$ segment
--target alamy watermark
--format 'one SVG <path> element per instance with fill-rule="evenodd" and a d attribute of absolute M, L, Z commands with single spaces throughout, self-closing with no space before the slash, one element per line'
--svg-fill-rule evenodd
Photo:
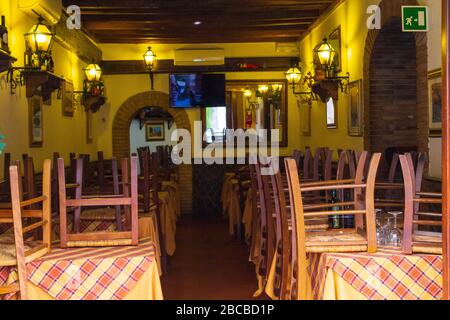
<path fill-rule="evenodd" d="M 172 132 L 170 141 L 178 143 L 172 148 L 171 158 L 173 163 L 177 165 L 186 164 L 192 164 L 192 158 L 195 165 L 204 163 L 209 165 L 216 164 L 254 164 L 258 163 L 265 164 L 270 161 L 271 166 L 262 168 L 262 174 L 269 175 L 276 173 L 279 169 L 279 145 L 280 131 L 277 129 L 249 129 L 245 130 L 241 129 L 234 130 L 230 129 L 226 130 L 220 140 L 209 144 L 203 147 L 203 142 L 206 142 L 206 133 L 203 133 L 202 125 L 202 121 L 195 121 L 194 124 L 193 136 L 187 129 L 177 129 Z"/>

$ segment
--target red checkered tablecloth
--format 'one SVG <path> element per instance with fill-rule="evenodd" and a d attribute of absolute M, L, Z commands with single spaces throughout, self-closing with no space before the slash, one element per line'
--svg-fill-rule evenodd
<path fill-rule="evenodd" d="M 419 300 L 442 299 L 442 257 L 434 255 L 406 255 L 396 252 L 380 252 L 375 254 L 359 253 L 337 253 L 313 254 L 309 255 L 310 266 L 309 270 L 311 278 L 314 299 L 322 299 L 324 294 L 326 278 L 330 269 L 368 299 L 373 300 Z"/>
<path fill-rule="evenodd" d="M 124 298 L 150 266 L 155 258 L 155 247 L 153 242 L 146 242 L 134 247 L 81 248 L 77 249 L 55 249 L 49 254 L 38 260 L 27 264 L 28 280 L 54 298 L 60 300 L 120 300 Z M 10 284 L 17 280 L 17 272 L 15 268 L 4 267 L 0 269 L 0 284 Z"/>

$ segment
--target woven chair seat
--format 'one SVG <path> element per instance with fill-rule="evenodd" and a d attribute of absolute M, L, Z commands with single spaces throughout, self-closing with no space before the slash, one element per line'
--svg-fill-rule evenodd
<path fill-rule="evenodd" d="M 442 246 L 440 243 L 439 245 L 435 244 L 415 244 L 413 243 L 412 247 L 412 251 L 415 253 L 434 254 L 438 255 L 442 255 Z"/>
<path fill-rule="evenodd" d="M 115 208 L 100 208 L 96 209 L 91 209 L 82 211 L 80 218 L 82 220 L 94 220 L 115 221 L 116 219 L 116 213 Z"/>
<path fill-rule="evenodd" d="M 0 236 L 0 267 L 5 266 L 13 266 L 17 264 L 16 255 L 16 250 L 14 236 L 13 234 L 4 234 Z M 26 251 L 34 249 L 36 250 L 30 255 L 25 258 L 26 263 L 30 262 L 40 257 L 44 256 L 47 252 L 47 248 L 43 246 L 42 241 L 24 241 L 24 250 Z"/>
<path fill-rule="evenodd" d="M 442 253 L 442 235 L 440 234 L 435 236 L 421 235 L 413 234 L 412 252 L 416 253 L 435 254 L 441 255 Z"/>
<path fill-rule="evenodd" d="M 306 232 L 306 246 L 307 252 L 315 253 L 330 252 L 354 252 L 367 251 L 367 241 L 365 237 L 355 232 L 347 232 L 332 231 L 328 232 Z"/>
<path fill-rule="evenodd" d="M 67 246 L 70 247 L 99 247 L 120 246 L 131 246 L 132 244 L 132 240 L 130 239 L 114 239 L 110 240 L 97 240 L 87 241 L 89 240 L 83 241 L 67 241 Z"/>

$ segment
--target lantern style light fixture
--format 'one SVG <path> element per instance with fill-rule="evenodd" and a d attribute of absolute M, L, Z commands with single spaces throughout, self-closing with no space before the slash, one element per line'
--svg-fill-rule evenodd
<path fill-rule="evenodd" d="M 86 78 L 84 81 L 84 86 L 83 93 L 84 95 L 99 96 L 103 94 L 104 89 L 104 85 L 101 80 L 102 70 L 99 65 L 93 62 L 87 66 L 84 70 Z"/>
<path fill-rule="evenodd" d="M 292 93 L 296 96 L 301 96 L 305 95 L 309 97 L 305 100 L 311 101 L 316 99 L 312 92 L 301 91 L 300 89 L 299 89 L 301 85 L 301 81 L 305 82 L 310 80 L 311 76 L 309 75 L 303 79 L 303 75 L 300 66 L 296 63 L 295 62 L 289 70 L 285 72 L 285 76 L 288 82 L 288 83 L 292 90 Z M 301 99 L 304 100 L 306 99 Z"/>
<path fill-rule="evenodd" d="M 152 47 L 148 47 L 148 48 L 144 55 L 143 54 L 144 62 L 145 64 L 149 73 L 151 86 L 151 90 L 155 89 L 154 88 L 153 83 L 153 70 L 156 59 L 156 55 L 151 48 Z"/>
<path fill-rule="evenodd" d="M 314 52 L 316 68 L 315 80 L 322 80 L 336 82 L 340 88 L 342 92 L 346 91 L 349 81 L 349 72 L 344 76 L 336 76 L 336 67 L 335 60 L 337 56 L 337 52 L 329 42 L 326 36 L 323 41 L 314 48 L 313 52 Z"/>
<path fill-rule="evenodd" d="M 55 35 L 51 28 L 44 23 L 44 19 L 39 16 L 38 23 L 31 28 L 29 32 L 24 35 L 26 43 L 25 62 L 25 66 L 38 69 L 45 71 L 53 71 L 53 61 L 51 55 L 51 51 Z"/>

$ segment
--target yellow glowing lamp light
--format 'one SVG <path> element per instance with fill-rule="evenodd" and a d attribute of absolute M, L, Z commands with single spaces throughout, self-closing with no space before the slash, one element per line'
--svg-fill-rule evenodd
<path fill-rule="evenodd" d="M 259 85 L 258 87 L 258 91 L 262 94 L 264 95 L 265 94 L 269 91 L 269 86 L 267 85 Z"/>
<path fill-rule="evenodd" d="M 248 89 L 250 88 L 245 88 L 243 92 L 245 97 L 249 99 L 250 98 L 251 98 L 253 94 L 252 90 Z"/>
<path fill-rule="evenodd" d="M 155 53 L 152 50 L 149 46 L 146 52 L 143 57 L 144 57 L 144 61 L 146 65 L 150 70 L 153 68 L 156 57 Z"/>
<path fill-rule="evenodd" d="M 32 27 L 30 31 L 24 35 L 26 42 L 27 46 L 31 51 L 33 53 L 46 52 L 50 51 L 52 46 L 55 34 L 51 32 L 51 30 L 47 26 L 42 23 L 44 21 L 40 18 L 38 24 Z"/>
<path fill-rule="evenodd" d="M 281 91 L 282 87 L 283 87 L 282 84 L 272 84 L 272 90 L 275 91 Z"/>
<path fill-rule="evenodd" d="M 87 80 L 91 82 L 96 81 L 100 81 L 102 73 L 102 71 L 98 64 L 92 63 L 91 63 L 84 69 Z"/>
<path fill-rule="evenodd" d="M 285 73 L 286 78 L 289 84 L 297 84 L 300 82 L 302 75 L 300 69 L 296 66 L 295 66 L 291 68 L 286 72 Z"/>
<path fill-rule="evenodd" d="M 314 50 L 315 53 L 322 67 L 331 67 L 333 63 L 336 53 L 335 49 L 330 45 L 327 39 L 328 38 L 324 38 L 322 43 L 317 46 Z"/>

